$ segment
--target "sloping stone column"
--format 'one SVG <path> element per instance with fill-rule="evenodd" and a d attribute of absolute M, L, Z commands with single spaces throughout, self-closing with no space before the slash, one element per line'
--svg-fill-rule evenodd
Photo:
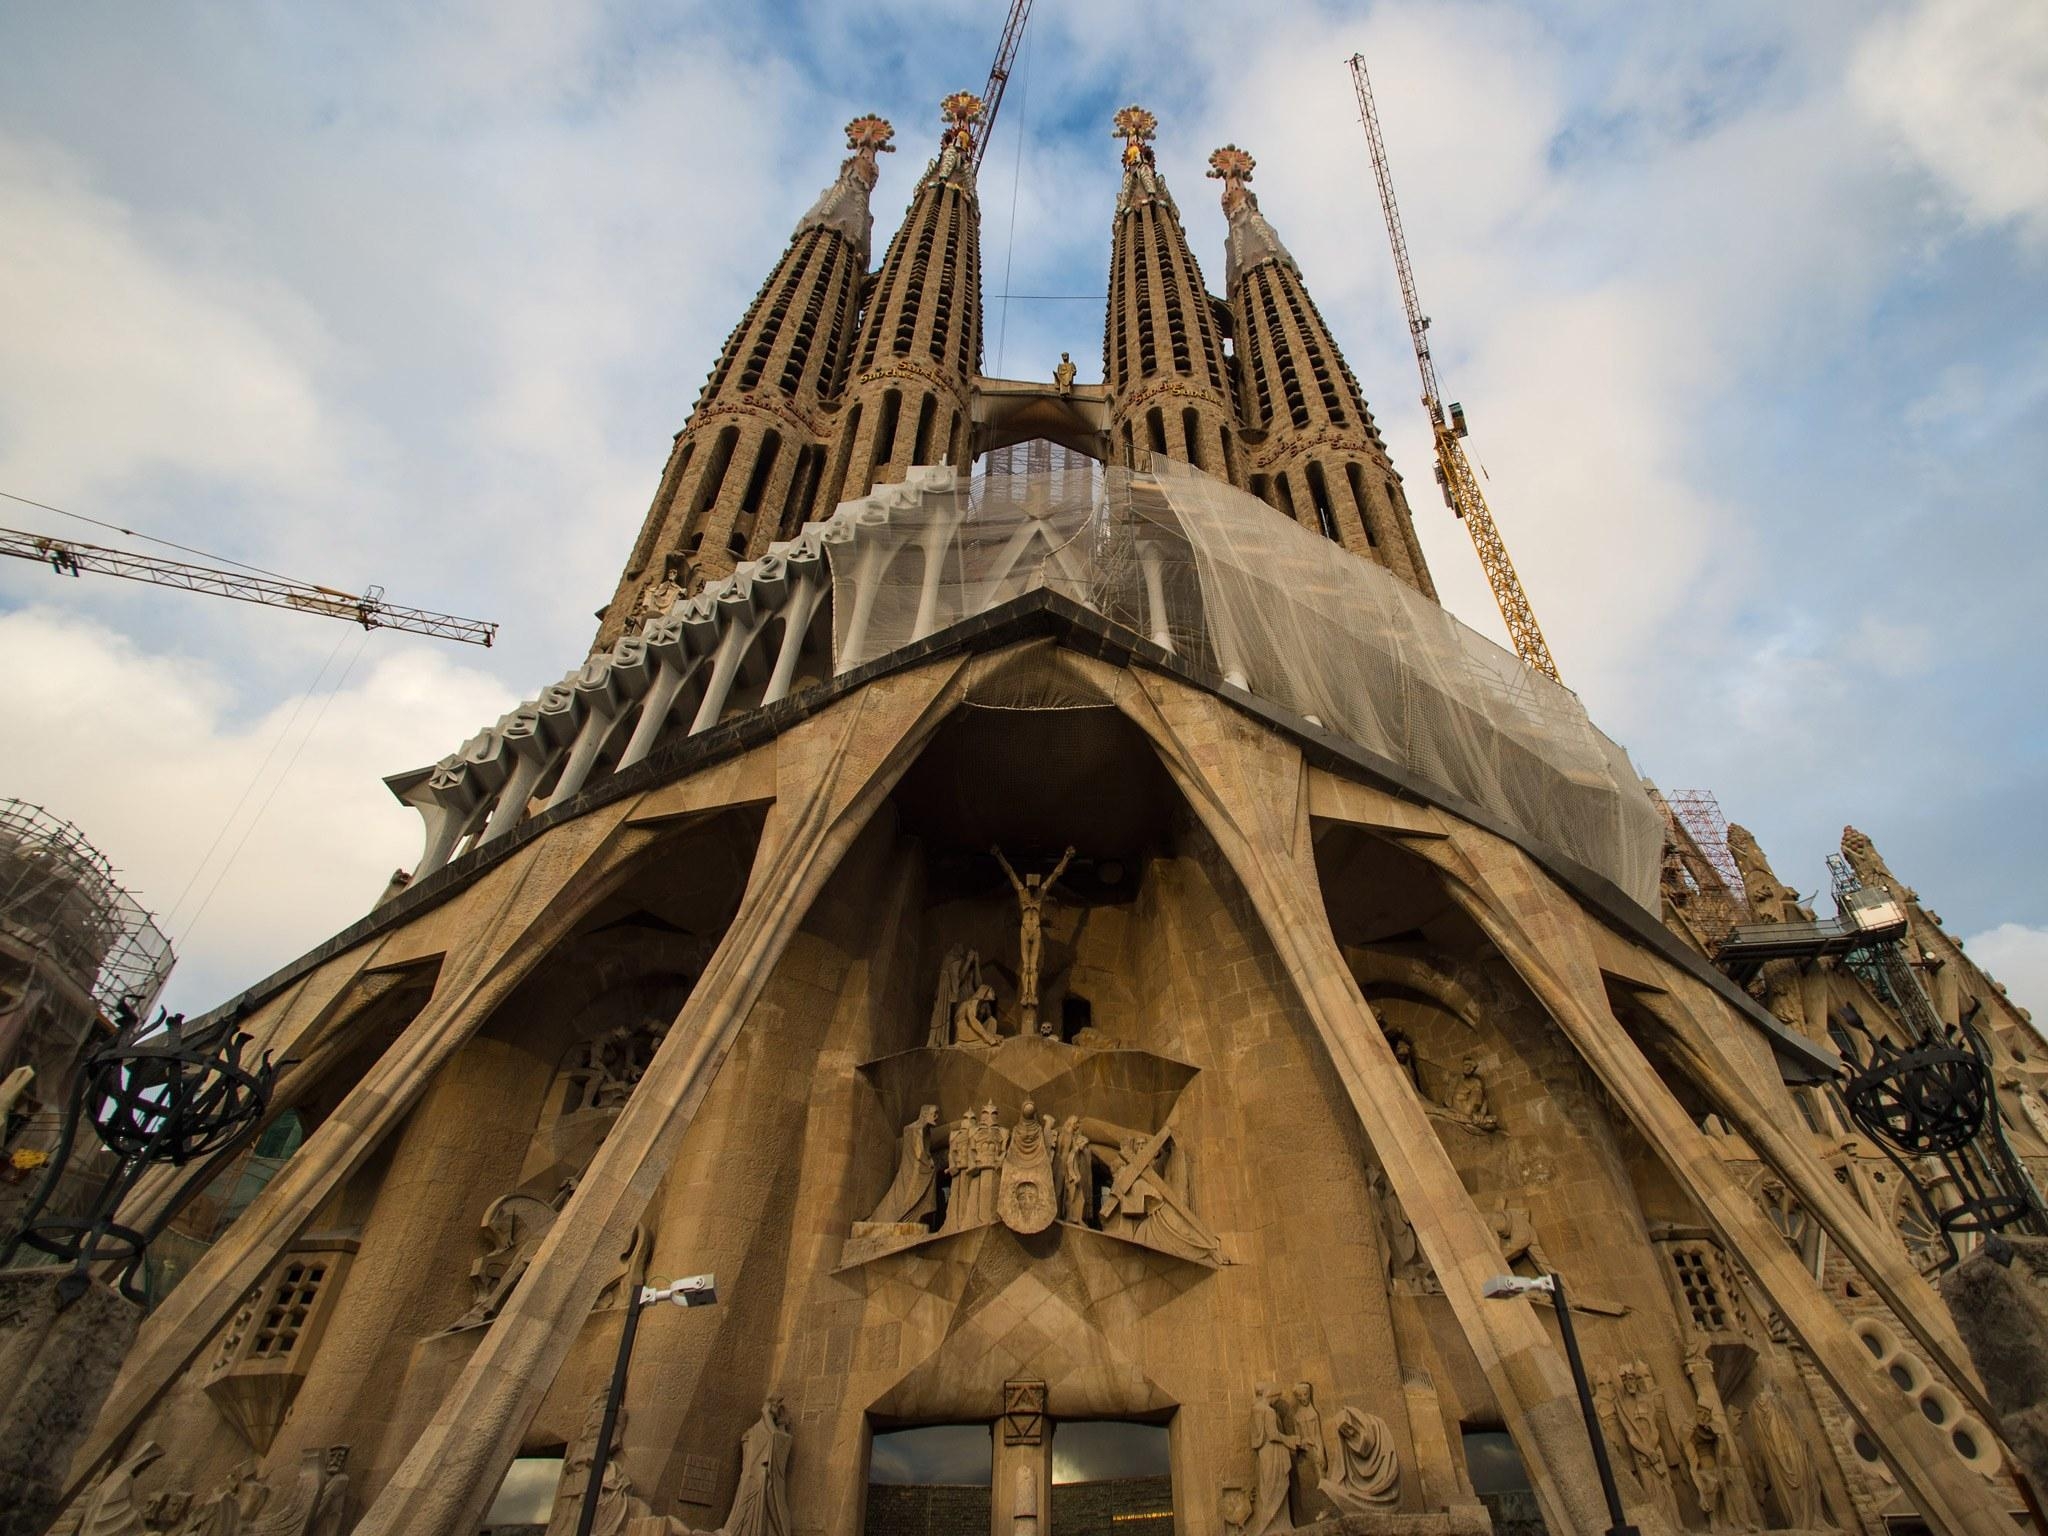
<path fill-rule="evenodd" d="M 611 877 L 653 836 L 622 825 L 633 804 L 623 802 L 597 811 L 522 850 L 420 922 L 442 933 L 448 952 L 429 1003 L 232 1227 L 146 1320 L 108 1400 L 71 1470 L 68 1500 L 122 1441 L 344 1181 L 365 1162 L 414 1104 L 430 1079 L 604 892 Z"/>
<path fill-rule="evenodd" d="M 2010 1532 L 2009 1518 L 1986 1499 L 1976 1476 L 1965 1469 L 1907 1399 L 1878 1380 L 1849 1328 L 1756 1205 L 1728 1176 L 1717 1154 L 1610 1010 L 1588 917 L 1521 850 L 1444 818 L 1448 838 L 1430 841 L 1420 851 L 1447 876 L 1448 892 L 1516 970 L 1594 1074 L 1655 1150 L 1729 1250 L 1739 1257 L 1832 1386 L 1874 1437 L 1904 1489 L 1938 1530 L 1979 1536 Z"/>
<path fill-rule="evenodd" d="M 1552 1531 L 1595 1532 L 1609 1523 L 1568 1366 L 1528 1305 L 1486 1301 L 1481 1287 L 1501 1266 L 1493 1230 L 1465 1189 L 1345 961 L 1323 909 L 1311 842 L 1307 770 L 1296 748 L 1244 721 L 1226 705 L 1164 677 L 1132 674 L 1118 705 L 1154 742 L 1169 773 L 1249 893 L 1395 1192 L 1516 1441 Z M 1662 1530 L 1650 1510 L 1630 1513 L 1647 1530 Z"/>
<path fill-rule="evenodd" d="M 477 1529 L 530 1421 L 609 1278 L 629 1230 L 649 1205 L 709 1088 L 794 932 L 841 860 L 948 708 L 957 661 L 883 680 L 776 739 L 774 797 L 741 905 L 707 968 L 515 1292 L 407 1457 L 355 1527 L 355 1536 L 466 1536 Z"/>

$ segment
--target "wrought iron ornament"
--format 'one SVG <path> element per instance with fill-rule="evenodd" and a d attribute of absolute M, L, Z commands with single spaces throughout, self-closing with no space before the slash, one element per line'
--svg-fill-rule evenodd
<path fill-rule="evenodd" d="M 261 1123 L 278 1069 L 266 1053 L 260 1064 L 246 1066 L 241 1058 L 252 1042 L 232 1018 L 187 1035 L 183 1016 L 162 1012 L 147 1026 L 131 1016 L 110 1044 L 88 1056 L 76 1078 L 56 1152 L 0 1260 L 10 1264 L 23 1246 L 50 1254 L 72 1266 L 58 1286 L 59 1305 L 68 1305 L 87 1290 L 94 1265 L 117 1264 L 121 1293 L 140 1304 L 147 1299 L 137 1279 L 147 1249 L 182 1202 L 177 1197 L 163 1202 L 153 1220 L 138 1229 L 114 1219 L 144 1171 L 155 1165 L 184 1166 L 218 1151 Z M 87 1212 L 74 1216 L 44 1216 L 44 1210 L 71 1158 L 81 1122 L 86 1122 L 115 1159 Z"/>

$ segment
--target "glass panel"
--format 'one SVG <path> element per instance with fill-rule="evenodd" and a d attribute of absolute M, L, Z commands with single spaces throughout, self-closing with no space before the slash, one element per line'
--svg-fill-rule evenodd
<path fill-rule="evenodd" d="M 1113 1421 L 1073 1421 L 1056 1424 L 1052 1438 L 1053 1478 L 1051 1529 L 1059 1536 L 1171 1536 L 1174 1528 L 1168 1429 L 1161 1425 Z"/>
<path fill-rule="evenodd" d="M 558 1455 L 546 1457 L 522 1457 L 514 1460 L 483 1522 L 483 1529 L 490 1530 L 535 1526 L 543 1527 L 549 1522 L 565 1458 Z"/>
<path fill-rule="evenodd" d="M 924 1426 L 877 1433 L 872 1438 L 864 1526 L 867 1532 L 963 1533 L 967 1536 L 982 1536 L 991 1529 L 992 1429 L 987 1423 Z"/>
<path fill-rule="evenodd" d="M 1468 1471 L 1475 1493 L 1482 1495 L 1530 1491 L 1532 1486 L 1521 1458 L 1509 1434 L 1502 1430 L 1466 1430 L 1462 1436 Z"/>
<path fill-rule="evenodd" d="M 924 1426 L 875 1434 L 873 1438 L 868 1482 L 883 1485 L 918 1485 L 945 1484 L 989 1486 L 992 1478 L 993 1447 L 992 1428 L 986 1424 Z"/>

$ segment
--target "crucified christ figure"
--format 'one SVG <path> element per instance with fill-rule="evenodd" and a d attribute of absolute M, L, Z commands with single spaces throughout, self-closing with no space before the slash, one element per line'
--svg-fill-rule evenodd
<path fill-rule="evenodd" d="M 1037 1028 L 1038 984 L 1042 950 L 1043 909 L 1051 888 L 1077 851 L 1069 845 L 1053 870 L 1046 876 L 1031 874 L 1020 878 L 997 846 L 992 845 L 990 851 L 997 858 L 1015 891 L 1020 907 L 1019 1005 L 1022 1027 L 1027 1033 Z"/>

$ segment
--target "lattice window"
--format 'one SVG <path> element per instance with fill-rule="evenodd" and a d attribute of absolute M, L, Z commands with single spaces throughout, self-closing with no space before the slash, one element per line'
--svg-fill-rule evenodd
<path fill-rule="evenodd" d="M 260 1322 L 248 1347 L 247 1360 L 282 1359 L 290 1355 L 312 1314 L 330 1269 L 325 1258 L 288 1262 L 275 1283 Z"/>
<path fill-rule="evenodd" d="M 1701 1246 L 1672 1247 L 1670 1254 L 1681 1292 L 1691 1312 L 1695 1327 L 1706 1332 L 1726 1332 L 1733 1326 L 1730 1305 L 1721 1287 L 1718 1265 L 1705 1247 Z"/>

